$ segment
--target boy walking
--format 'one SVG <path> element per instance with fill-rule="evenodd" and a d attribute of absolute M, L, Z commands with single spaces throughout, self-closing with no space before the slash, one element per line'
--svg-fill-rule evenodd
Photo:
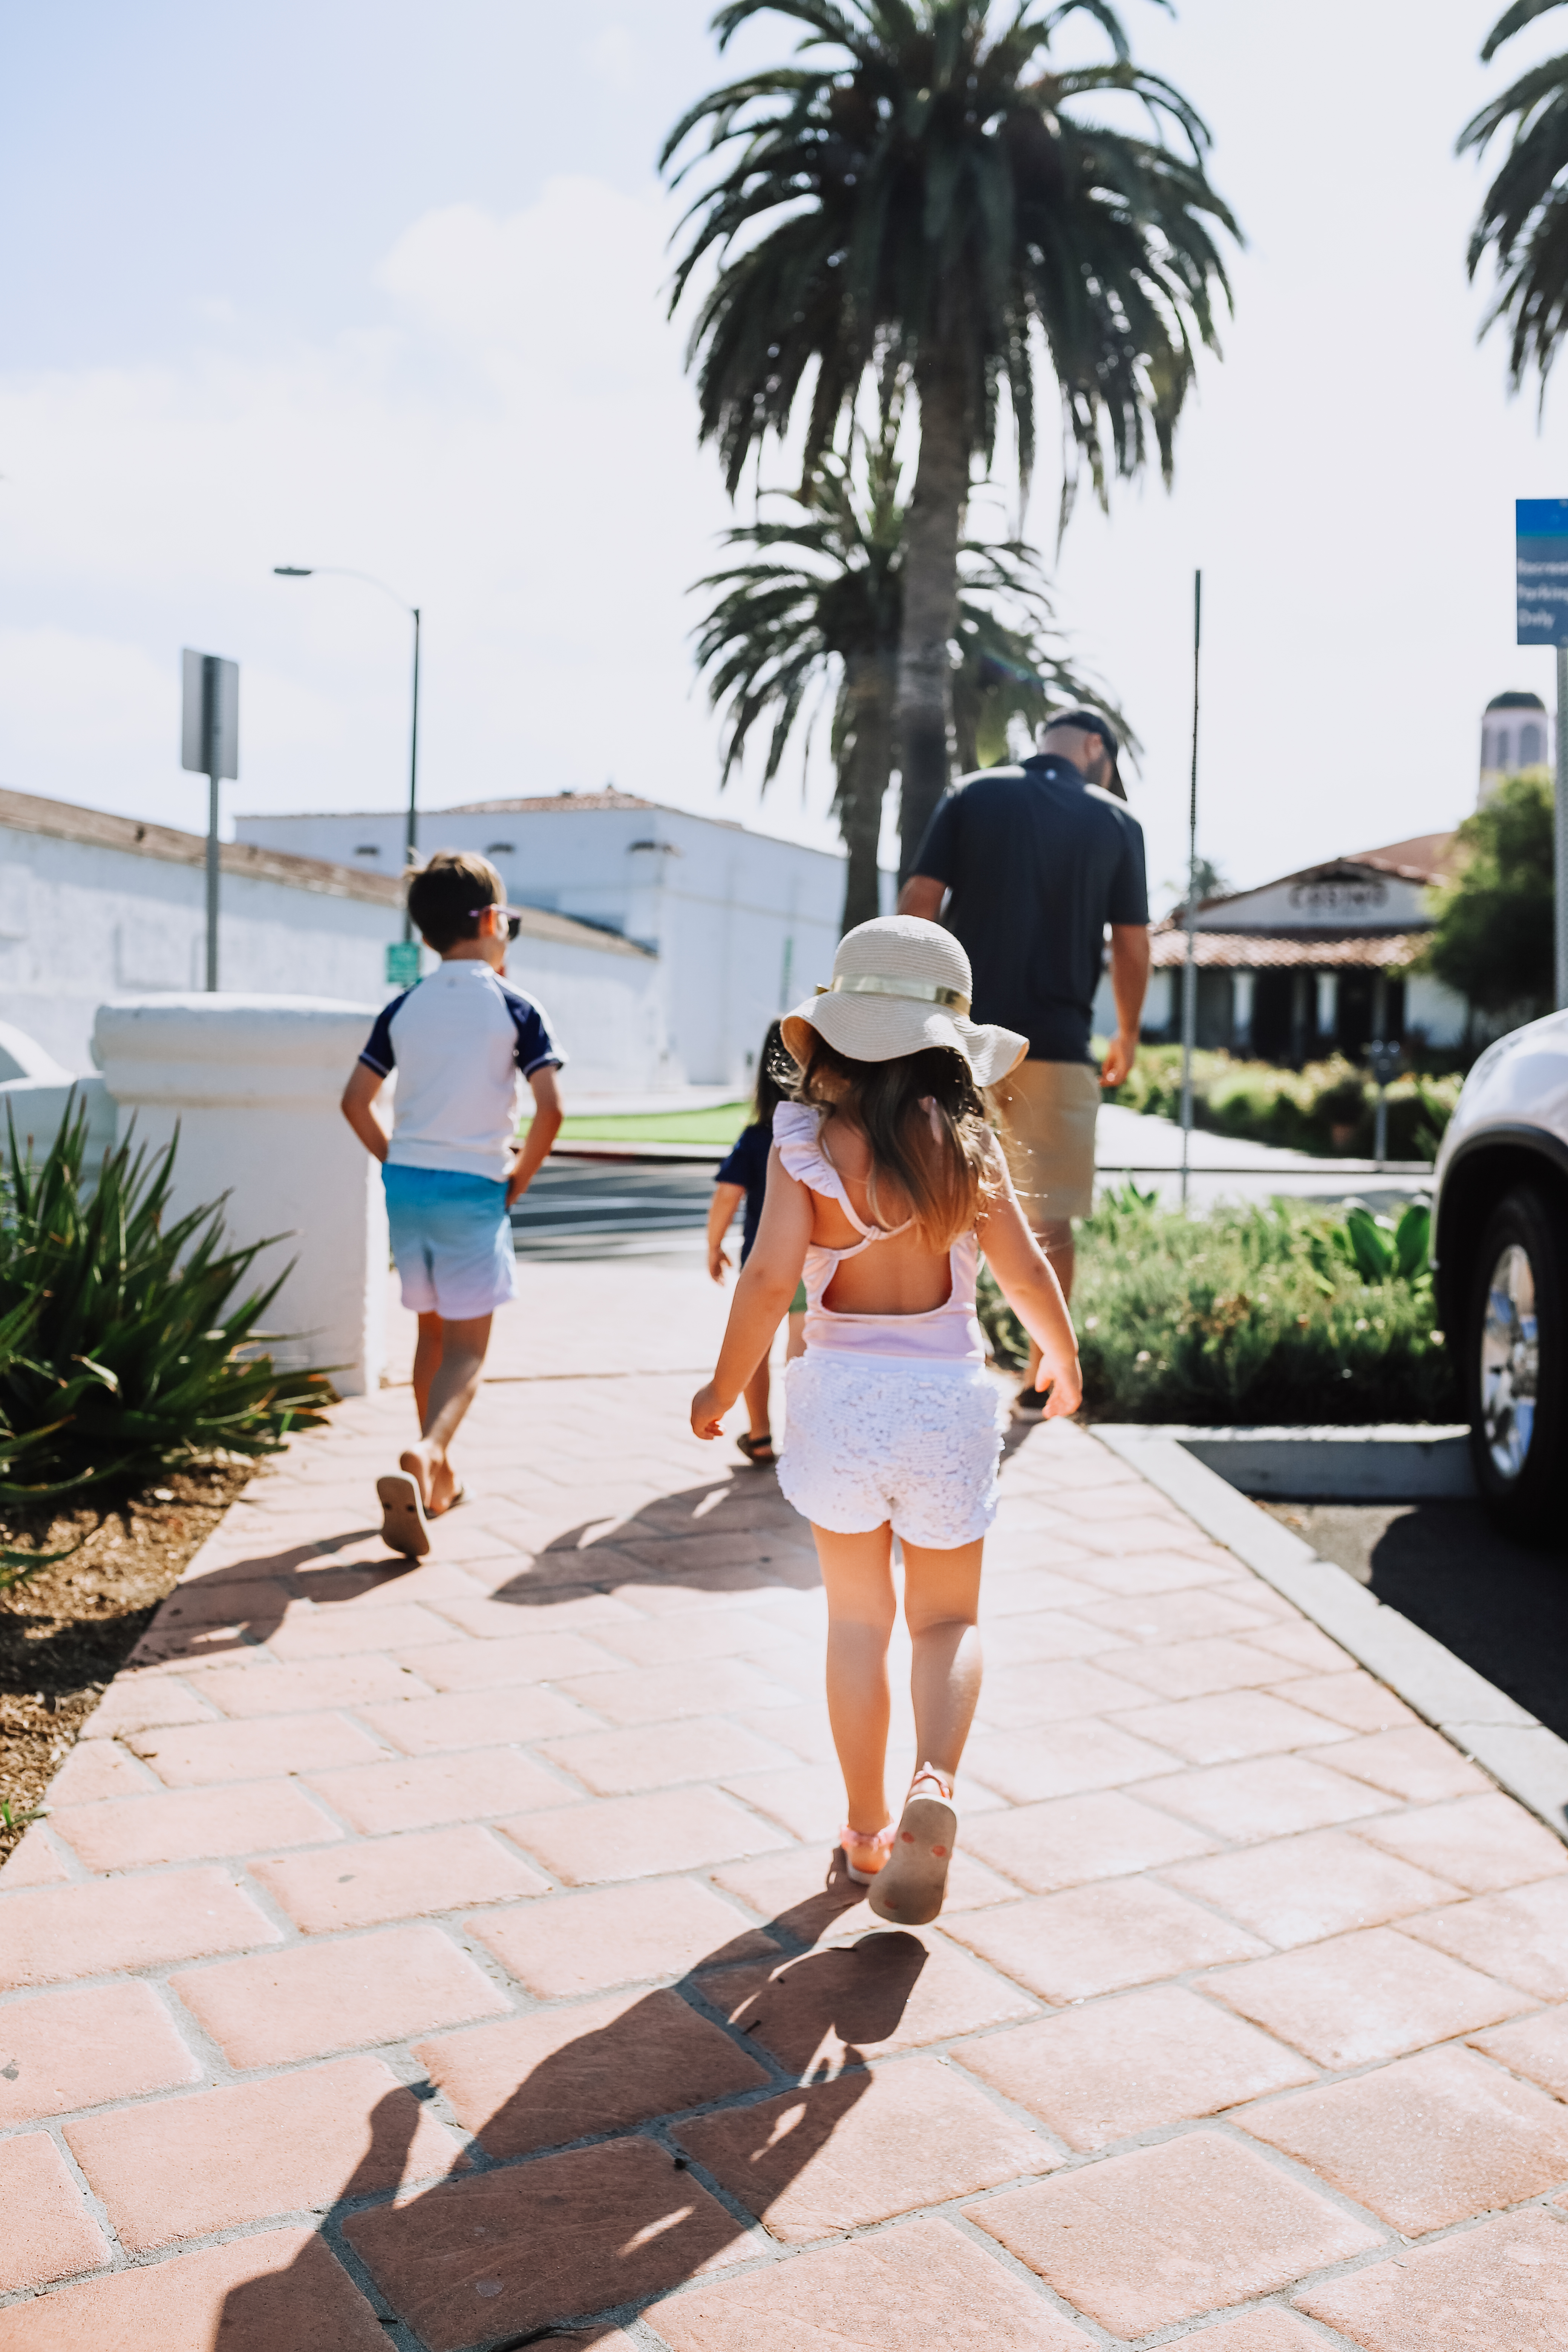
<path fill-rule="evenodd" d="M 392 1245 L 405 1305 L 419 1322 L 413 1380 L 421 1435 L 400 1454 L 398 1472 L 377 1480 L 384 1540 L 390 1549 L 417 1559 L 429 1549 L 428 1522 L 463 1499 L 448 1457 L 452 1439 L 478 1393 L 494 1309 L 514 1297 L 517 1278 L 509 1213 L 547 1154 L 563 1119 L 554 1072 L 563 1064 L 539 1005 L 503 981 L 507 946 L 521 920 L 505 904 L 502 879 L 487 859 L 475 854 L 441 850 L 408 881 L 407 901 L 414 924 L 441 966 L 383 1009 L 342 1095 L 342 1108 L 353 1129 L 383 1167 Z M 535 1113 L 521 1147 L 514 1142 L 521 1077 L 531 1087 Z M 393 1070 L 397 1073 L 390 1135 L 375 1106 Z"/>

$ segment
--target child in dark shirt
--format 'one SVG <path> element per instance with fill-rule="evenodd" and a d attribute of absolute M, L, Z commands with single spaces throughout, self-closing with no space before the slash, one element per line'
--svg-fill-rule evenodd
<path fill-rule="evenodd" d="M 753 1101 L 753 1116 L 718 1170 L 708 1223 L 709 1271 L 713 1281 L 721 1284 L 731 1263 L 723 1243 L 738 1206 L 744 1201 L 741 1263 L 743 1266 L 755 1240 L 765 1195 L 773 1111 L 787 1097 L 784 1087 L 793 1082 L 794 1069 L 784 1048 L 780 1024 L 775 1020 L 767 1031 L 759 1062 Z M 740 1450 L 756 1467 L 771 1467 L 776 1459 L 769 1424 L 771 1375 L 766 1353 L 742 1391 L 749 1419 L 749 1431 L 737 1440 Z M 800 1285 L 788 1314 L 787 1359 L 804 1354 L 805 1284 Z"/>

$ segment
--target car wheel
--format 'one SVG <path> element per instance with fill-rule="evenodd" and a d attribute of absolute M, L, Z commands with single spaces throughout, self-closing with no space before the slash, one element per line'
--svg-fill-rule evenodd
<path fill-rule="evenodd" d="M 1497 1525 L 1527 1539 L 1562 1532 L 1568 1493 L 1568 1463 L 1564 1457 L 1565 1404 L 1568 1401 L 1568 1334 L 1564 1315 L 1563 1253 L 1554 1205 L 1533 1185 L 1522 1184 L 1506 1193 L 1488 1220 L 1472 1267 L 1464 1345 L 1466 1400 L 1478 1486 Z"/>

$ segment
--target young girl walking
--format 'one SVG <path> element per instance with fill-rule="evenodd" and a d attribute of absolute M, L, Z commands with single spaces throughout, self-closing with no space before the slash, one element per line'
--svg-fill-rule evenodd
<path fill-rule="evenodd" d="M 1027 1052 L 1022 1035 L 971 1022 L 969 959 L 951 933 L 918 917 L 889 917 L 859 926 L 840 941 L 831 986 L 783 1021 L 783 1040 L 799 1072 L 792 1099 L 775 1109 L 766 1199 L 757 1239 L 739 1279 L 715 1376 L 692 1401 L 692 1428 L 711 1440 L 748 1381 L 805 1274 L 806 1352 L 785 1370 L 788 1433 L 778 1473 L 784 1492 L 812 1523 L 828 1604 L 826 1701 L 848 1801 L 841 1840 L 850 1877 L 870 1885 L 870 1908 L 901 1926 L 931 1921 L 941 1908 L 957 1827 L 952 1784 L 980 1692 L 982 1660 L 977 1621 L 984 1537 L 994 1517 L 1004 1402 L 987 1376 L 974 1289 L 980 1251 L 1043 1357 L 1047 1418 L 1076 1412 L 1081 1393 L 1074 1334 L 1060 1289 L 1019 1208 L 982 1098 Z M 891 1540 L 901 1542 L 918 1768 L 898 1822 L 891 1822 L 884 1788 L 889 1705 L 888 1652 L 896 1615 Z"/>
<path fill-rule="evenodd" d="M 785 1078 L 792 1066 L 783 1045 L 780 1022 L 773 1022 L 765 1034 L 759 1060 L 752 1103 L 752 1117 L 717 1171 L 706 1234 L 710 1278 L 721 1285 L 731 1264 L 724 1244 L 737 1208 L 744 1204 L 740 1263 L 743 1269 L 754 1244 L 764 1203 L 774 1112 L 786 1099 Z M 740 1452 L 758 1468 L 772 1468 L 778 1459 L 770 1425 L 771 1370 L 767 1348 L 742 1391 L 750 1426 L 736 1441 Z M 804 1351 L 805 1291 L 802 1284 L 790 1302 L 787 1357 L 791 1361 Z"/>

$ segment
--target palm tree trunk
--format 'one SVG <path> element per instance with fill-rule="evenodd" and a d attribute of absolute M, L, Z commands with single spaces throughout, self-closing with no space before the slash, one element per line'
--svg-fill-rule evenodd
<path fill-rule="evenodd" d="M 895 675 L 893 656 L 884 654 L 858 654 L 847 658 L 844 687 L 847 720 L 848 757 L 839 777 L 838 815 L 847 856 L 842 931 L 875 918 L 880 911 L 879 852 L 883 810 L 892 763 Z"/>
<path fill-rule="evenodd" d="M 920 410 L 920 453 L 913 495 L 906 522 L 903 572 L 903 619 L 899 677 L 898 721 L 901 751 L 900 879 L 907 877 L 932 813 L 950 784 L 951 646 L 958 618 L 957 559 L 969 480 L 970 436 L 967 391 L 959 368 L 939 349 L 916 376 Z"/>

